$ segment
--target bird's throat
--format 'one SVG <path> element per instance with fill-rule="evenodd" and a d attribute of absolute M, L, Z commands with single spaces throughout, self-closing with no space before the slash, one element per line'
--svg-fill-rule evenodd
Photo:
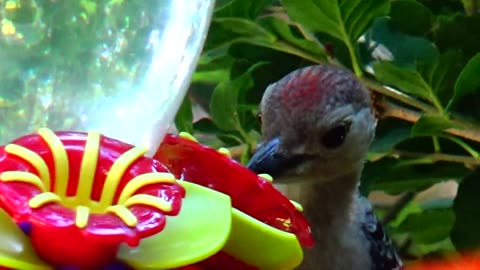
<path fill-rule="evenodd" d="M 355 209 L 355 198 L 358 186 L 360 175 L 360 171 L 334 179 L 328 179 L 331 181 L 319 181 L 291 184 L 284 188 L 284 191 L 288 197 L 301 203 L 303 207 L 305 216 L 309 220 L 315 242 L 315 247 L 311 250 L 306 250 L 305 258 L 302 265 L 299 269 L 303 270 L 324 269 L 333 269 L 340 264 L 347 263 L 348 259 L 344 256 L 345 261 L 338 262 L 334 255 L 324 251 L 336 251 L 354 254 L 358 248 L 355 243 L 350 242 L 349 238 L 355 238 L 350 236 L 354 231 L 352 228 Z M 354 269 L 347 266 L 347 269 Z M 341 267 L 337 269 L 345 269 Z"/>
<path fill-rule="evenodd" d="M 329 212 L 330 208 L 346 207 L 347 209 L 352 204 L 353 196 L 357 189 L 361 172 L 350 172 L 352 173 L 342 175 L 332 179 L 316 181 L 301 181 L 296 182 L 286 181 L 286 184 L 278 184 L 277 186 L 287 197 L 300 203 L 304 206 L 304 209 L 312 208 L 316 212 L 323 210 L 320 212 Z"/>
<path fill-rule="evenodd" d="M 312 232 L 319 231 L 323 232 L 331 227 L 343 226 L 343 224 L 349 224 L 352 216 L 354 202 L 360 178 L 361 170 L 343 175 L 336 178 L 325 181 L 309 181 L 277 185 L 278 188 L 289 198 L 300 203 L 303 207 L 305 215 L 311 224 Z"/>

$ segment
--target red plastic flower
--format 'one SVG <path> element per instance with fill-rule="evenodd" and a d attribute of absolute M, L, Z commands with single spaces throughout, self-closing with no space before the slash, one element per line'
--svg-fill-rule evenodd
<path fill-rule="evenodd" d="M 180 209 L 182 199 L 185 195 L 184 189 L 176 183 L 175 177 L 162 165 L 157 161 L 143 156 L 146 151 L 96 133 L 52 132 L 47 129 L 41 129 L 38 134 L 24 136 L 0 148 L 0 207 L 7 211 L 17 223 L 27 221 L 32 224 L 31 241 L 38 253 L 45 261 L 58 266 L 74 265 L 82 268 L 91 269 L 107 264 L 115 258 L 119 244 L 125 242 L 131 246 L 137 245 L 141 239 L 160 232 L 166 224 L 166 215 L 177 215 Z"/>
<path fill-rule="evenodd" d="M 140 269 L 166 269 L 152 266 L 165 265 L 162 261 L 169 259 L 156 254 L 167 253 L 175 258 L 179 252 L 181 257 L 187 257 L 188 264 L 175 264 L 183 270 L 220 270 L 293 269 L 301 263 L 303 256 L 302 247 L 311 247 L 313 243 L 310 229 L 307 221 L 301 212 L 301 207 L 283 196 L 272 184 L 269 175 L 257 175 L 231 158 L 228 150 L 223 148 L 216 150 L 200 144 L 190 135 L 185 132 L 178 135 L 167 134 L 153 157 L 163 164 L 180 180 L 213 190 L 213 194 L 227 194 L 231 205 L 231 221 L 222 216 L 202 224 L 203 229 L 195 222 L 196 234 L 212 236 L 212 231 L 204 228 L 223 223 L 230 228 L 226 242 L 222 242 L 214 252 L 207 255 L 198 253 L 199 248 L 191 249 L 192 245 L 211 250 L 215 243 L 211 240 L 207 243 L 193 245 L 195 235 L 184 222 L 197 220 L 193 217 L 177 223 L 180 230 L 166 238 L 164 233 L 145 239 L 136 250 L 120 249 L 119 260 L 127 261 L 134 267 Z M 205 194 L 196 201 L 196 208 L 209 205 L 209 195 Z M 180 215 L 187 211 L 191 194 L 188 189 Z M 175 247 L 178 251 L 172 252 L 171 248 L 165 249 L 167 242 L 177 239 Z M 199 256 L 185 256 L 185 249 L 180 242 L 188 245 L 189 252 L 195 253 Z M 189 240 L 178 240 L 178 235 L 190 235 Z"/>
<path fill-rule="evenodd" d="M 197 143 L 194 138 L 185 136 L 181 137 L 169 134 L 165 138 L 154 157 L 167 167 L 177 178 L 204 186 L 231 196 L 233 207 L 277 229 L 295 234 L 303 247 L 313 247 L 313 240 L 308 222 L 296 206 L 273 186 L 271 182 L 264 177 L 258 176 L 225 154 Z"/>
<path fill-rule="evenodd" d="M 466 254 L 458 255 L 445 258 L 435 259 L 425 259 L 411 264 L 404 268 L 407 270 L 476 270 L 480 269 L 480 252 L 470 252 Z"/>

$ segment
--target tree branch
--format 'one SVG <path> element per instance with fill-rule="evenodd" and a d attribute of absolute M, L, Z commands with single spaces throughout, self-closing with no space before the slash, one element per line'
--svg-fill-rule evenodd
<path fill-rule="evenodd" d="M 382 220 L 382 224 L 387 224 L 396 218 L 402 209 L 410 202 L 414 199 L 416 194 L 413 192 L 407 192 L 400 197 L 388 211 Z"/>
<path fill-rule="evenodd" d="M 392 103 L 383 99 L 383 100 L 378 103 L 378 104 L 381 108 L 380 117 L 382 118 L 386 118 L 391 117 L 406 120 L 406 121 L 414 123 L 418 121 L 418 120 L 422 115 L 422 113 L 399 106 Z"/>
<path fill-rule="evenodd" d="M 476 167 L 480 166 L 480 160 L 470 156 L 457 155 L 441 153 L 440 152 L 434 153 L 425 153 L 413 152 L 401 150 L 395 150 L 390 154 L 393 156 L 410 157 L 415 158 L 430 159 L 432 163 L 443 161 L 463 164 L 469 167 Z"/>
<path fill-rule="evenodd" d="M 380 100 L 377 105 L 381 108 L 380 115 L 381 118 L 391 117 L 405 120 L 414 123 L 425 113 L 439 114 L 434 107 L 424 103 L 393 89 L 383 87 L 373 82 L 367 82 L 367 87 L 372 90 L 383 95 L 388 96 L 422 110 L 424 112 L 417 111 L 401 106 L 395 104 L 385 99 Z M 459 128 L 454 128 L 446 129 L 445 132 L 453 135 L 474 141 L 480 142 L 480 127 L 461 118 L 453 116 L 449 119 Z"/>
<path fill-rule="evenodd" d="M 437 109 L 434 107 L 405 94 L 392 88 L 387 87 L 383 86 L 378 83 L 366 78 L 361 78 L 362 81 L 366 87 L 373 91 L 392 98 L 406 104 L 421 110 L 422 111 L 428 113 L 438 113 Z"/>
<path fill-rule="evenodd" d="M 435 153 L 425 153 L 415 152 L 400 150 L 394 150 L 387 155 L 393 156 L 400 157 L 421 158 L 430 159 L 432 163 L 443 161 L 448 162 L 459 163 L 463 164 L 468 167 L 476 167 L 480 166 L 480 160 L 470 156 L 459 155 L 447 154 L 439 152 Z M 246 149 L 246 145 L 240 145 L 228 148 L 230 152 L 233 159 L 239 160 L 243 153 Z M 254 147 L 251 151 L 255 151 Z"/>

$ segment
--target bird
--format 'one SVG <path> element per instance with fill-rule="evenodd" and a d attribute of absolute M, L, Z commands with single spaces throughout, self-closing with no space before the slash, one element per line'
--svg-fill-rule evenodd
<path fill-rule="evenodd" d="M 403 264 L 391 240 L 375 215 L 372 205 L 359 191 L 360 179 L 370 145 L 373 140 L 377 123 L 369 92 L 357 77 L 349 69 L 333 64 L 323 63 L 297 69 L 267 87 L 260 102 L 261 136 L 257 149 L 246 165 L 252 172 L 269 174 L 285 194 L 303 205 L 303 212 L 310 224 L 315 243 L 313 249 L 306 249 L 303 262 L 298 269 L 305 270 L 385 270 L 402 269 Z"/>

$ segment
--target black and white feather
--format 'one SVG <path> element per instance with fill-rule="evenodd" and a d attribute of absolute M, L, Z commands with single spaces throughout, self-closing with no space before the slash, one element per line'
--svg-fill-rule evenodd
<path fill-rule="evenodd" d="M 377 219 L 373 210 L 372 206 L 368 200 L 360 195 L 358 195 L 358 204 L 363 209 L 364 215 L 364 219 L 361 224 L 361 228 L 363 231 L 367 240 L 368 240 L 372 265 L 371 270 L 398 270 L 402 268 L 402 262 L 396 251 L 390 238 L 387 234 L 382 225 Z"/>

